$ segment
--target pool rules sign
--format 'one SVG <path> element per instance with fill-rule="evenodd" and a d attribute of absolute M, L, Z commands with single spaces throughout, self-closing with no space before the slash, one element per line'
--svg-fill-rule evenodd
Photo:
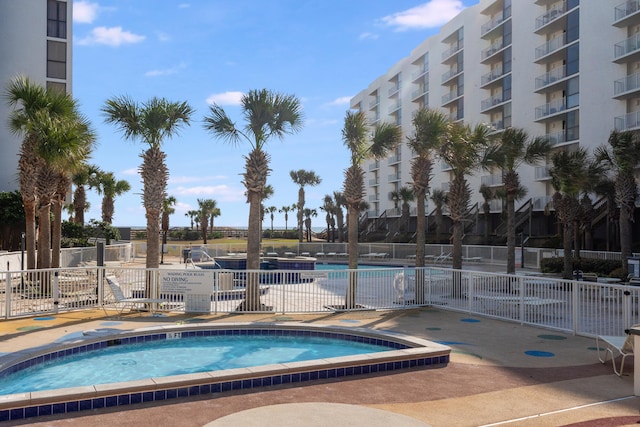
<path fill-rule="evenodd" d="M 193 270 L 175 271 L 160 271 L 160 292 L 163 294 L 180 295 L 185 304 L 185 312 L 211 312 L 211 297 L 213 292 L 214 272 L 205 270 Z"/>

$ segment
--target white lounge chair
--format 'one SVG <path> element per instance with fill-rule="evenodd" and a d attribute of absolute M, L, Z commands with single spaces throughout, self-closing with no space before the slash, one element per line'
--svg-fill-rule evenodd
<path fill-rule="evenodd" d="M 628 335 L 624 336 L 608 336 L 602 335 L 596 336 L 596 347 L 599 361 L 603 364 L 607 362 L 609 356 L 611 356 L 613 368 L 616 375 L 622 376 L 626 357 L 634 355 L 634 348 L 633 344 L 634 340 L 634 336 L 625 331 Z M 617 368 L 615 359 L 619 356 L 622 356 L 619 369 Z M 602 352 L 600 345 L 604 345 Z"/>
<path fill-rule="evenodd" d="M 139 305 L 146 305 L 151 311 L 154 307 L 154 304 L 160 304 L 170 302 L 166 299 L 156 298 L 126 298 L 116 278 L 112 276 L 107 276 L 105 279 L 115 300 L 115 307 L 119 314 L 121 314 L 127 306 L 134 307 L 139 311 Z M 108 317 L 106 309 L 106 304 L 103 300 L 103 309 Z"/>

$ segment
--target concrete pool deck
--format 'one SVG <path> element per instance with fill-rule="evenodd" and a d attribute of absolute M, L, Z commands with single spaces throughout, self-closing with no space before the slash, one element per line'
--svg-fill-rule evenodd
<path fill-rule="evenodd" d="M 189 315 L 175 313 L 155 318 L 146 313 L 132 313 L 117 317 L 106 317 L 102 310 L 79 311 L 38 318 L 25 318 L 0 321 L 0 352 L 6 353 L 53 342 L 83 331 L 101 328 L 128 330 L 151 326 L 199 322 L 304 322 L 395 331 L 445 344 L 453 348 L 448 367 L 435 369 L 415 369 L 367 375 L 343 380 L 321 380 L 301 385 L 274 386 L 251 392 L 228 392 L 212 397 L 182 398 L 159 403 L 140 404 L 122 409 L 105 409 L 79 412 L 75 415 L 51 416 L 4 423 L 4 425 L 61 426 L 107 425 L 170 426 L 318 426 L 322 425 L 465 426 L 496 425 L 523 426 L 605 426 L 636 425 L 640 420 L 640 398 L 633 396 L 633 365 L 626 366 L 623 378 L 615 376 L 610 364 L 603 365 L 598 362 L 593 339 L 573 336 L 553 331 L 427 307 L 405 311 L 372 311 L 337 314 L 330 313 L 299 315 L 255 314 Z"/>

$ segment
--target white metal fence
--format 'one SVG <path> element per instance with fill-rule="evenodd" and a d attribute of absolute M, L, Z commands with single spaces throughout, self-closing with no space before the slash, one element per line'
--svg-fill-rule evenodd
<path fill-rule="evenodd" d="M 356 283 L 354 310 L 401 309 L 427 305 L 477 315 L 560 330 L 582 335 L 621 335 L 625 329 L 640 322 L 639 307 L 640 287 L 565 280 L 545 277 L 512 275 L 434 267 L 422 268 L 384 268 L 349 270 L 277 271 L 249 271 L 207 270 L 207 280 L 211 280 L 209 290 L 195 302 L 183 293 L 168 291 L 159 284 L 164 273 L 174 271 L 183 273 L 185 269 L 178 270 L 113 267 L 84 267 L 44 270 L 8 271 L 0 275 L 0 318 L 54 314 L 58 312 L 89 308 L 116 308 L 114 295 L 102 278 L 112 275 L 121 287 L 125 297 L 133 298 L 151 297 L 166 300 L 152 310 L 216 313 L 238 312 L 244 293 L 247 278 L 252 274 L 260 282 L 262 305 L 274 313 L 303 313 L 344 311 L 349 283 Z"/>

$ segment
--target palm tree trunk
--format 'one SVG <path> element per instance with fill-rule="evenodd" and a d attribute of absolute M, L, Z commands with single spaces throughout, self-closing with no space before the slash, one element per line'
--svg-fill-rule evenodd
<path fill-rule="evenodd" d="M 54 220 L 52 228 L 52 243 L 51 266 L 53 268 L 60 268 L 60 258 L 62 223 L 62 210 L 64 202 L 64 197 L 58 194 L 55 199 L 53 206 Z"/>
<path fill-rule="evenodd" d="M 571 246 L 573 238 L 573 230 L 572 221 L 566 221 L 563 225 L 563 241 L 564 255 L 563 259 L 564 263 L 563 268 L 563 279 L 571 279 L 573 275 L 573 263 L 572 248 Z"/>
<path fill-rule="evenodd" d="M 259 289 L 259 274 L 254 273 L 260 269 L 260 224 L 261 194 L 254 191 L 249 191 L 248 195 L 250 207 L 248 227 L 247 248 L 247 271 L 255 272 L 247 275 L 245 300 L 243 306 L 244 311 L 257 311 L 261 309 Z"/>
<path fill-rule="evenodd" d="M 619 233 L 620 237 L 621 257 L 623 274 L 626 276 L 628 273 L 628 259 L 632 254 L 632 229 L 631 220 L 632 216 L 629 214 L 633 211 L 621 206 L 619 217 L 620 215 L 619 226 L 620 231 Z"/>
<path fill-rule="evenodd" d="M 50 202 L 46 202 L 39 207 L 38 212 L 39 225 L 38 228 L 38 250 L 37 254 L 38 260 L 38 269 L 46 269 L 51 267 L 51 233 L 50 210 Z"/>
<path fill-rule="evenodd" d="M 26 262 L 26 268 L 31 270 L 36 268 L 36 202 L 35 197 L 30 197 L 23 195 L 23 202 L 25 214 L 25 221 L 26 225 L 25 227 L 26 253 L 27 257 Z"/>
<path fill-rule="evenodd" d="M 506 205 L 507 213 L 507 274 L 514 274 L 516 269 L 515 262 L 515 248 L 516 244 L 515 221 L 515 205 L 514 194 L 508 191 Z"/>
<path fill-rule="evenodd" d="M 423 189 L 417 192 L 416 196 L 417 204 L 416 238 L 416 253 L 415 264 L 416 268 L 415 287 L 415 302 L 418 304 L 423 304 L 425 292 L 424 270 L 420 268 L 425 266 L 425 242 L 426 238 L 425 231 L 426 226 L 425 207 L 425 199 L 426 195 Z"/>
<path fill-rule="evenodd" d="M 348 203 L 348 249 L 349 269 L 358 269 L 358 205 L 354 203 Z M 345 301 L 346 308 L 354 308 L 356 305 L 357 279 L 357 272 L 350 272 L 349 277 L 349 284 Z"/>
<path fill-rule="evenodd" d="M 304 189 L 301 187 L 298 192 L 298 202 L 297 206 L 298 208 L 297 217 L 298 227 L 299 243 L 303 243 L 303 213 L 305 197 L 304 196 Z"/>

